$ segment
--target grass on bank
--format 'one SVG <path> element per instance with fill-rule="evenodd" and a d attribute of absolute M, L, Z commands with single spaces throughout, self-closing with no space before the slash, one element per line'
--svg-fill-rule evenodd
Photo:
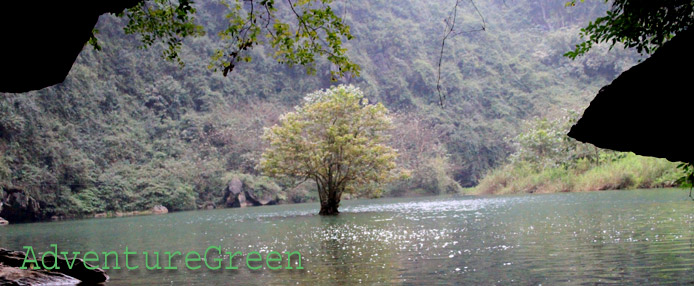
<path fill-rule="evenodd" d="M 678 186 L 677 179 L 683 176 L 683 171 L 677 168 L 678 163 L 674 163 L 665 159 L 641 156 L 630 153 L 625 153 L 619 158 L 597 164 L 584 160 L 580 160 L 574 164 L 568 166 L 562 165 L 544 168 L 539 168 L 528 162 L 509 163 L 499 168 L 489 171 L 476 187 L 470 191 L 474 194 L 544 193 L 567 192 L 645 188 L 657 188 Z"/>

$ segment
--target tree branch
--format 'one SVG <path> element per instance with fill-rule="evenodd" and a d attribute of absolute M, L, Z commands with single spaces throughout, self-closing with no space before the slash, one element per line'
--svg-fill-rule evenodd
<path fill-rule="evenodd" d="M 481 28 L 477 29 L 455 32 L 455 26 L 457 19 L 457 15 L 460 4 L 463 0 L 456 0 L 455 4 L 449 17 L 444 20 L 446 27 L 444 31 L 444 35 L 441 42 L 441 47 L 438 61 L 437 84 L 436 86 L 439 98 L 439 105 L 444 108 L 444 102 L 447 96 L 442 92 L 441 77 L 441 70 L 444 51 L 446 40 L 455 36 L 463 34 L 482 31 L 486 31 L 486 21 L 480 11 L 476 5 L 473 0 L 469 0 L 475 11 L 477 15 L 481 18 L 482 22 Z"/>

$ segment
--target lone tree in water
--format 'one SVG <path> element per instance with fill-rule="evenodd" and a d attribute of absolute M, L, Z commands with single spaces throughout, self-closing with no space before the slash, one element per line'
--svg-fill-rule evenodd
<path fill-rule="evenodd" d="M 263 138 L 269 141 L 270 147 L 263 153 L 260 165 L 263 171 L 274 176 L 289 176 L 305 180 L 314 180 L 317 186 L 321 204 L 320 215 L 337 215 L 341 196 L 344 192 L 353 193 L 359 190 L 374 190 L 373 185 L 392 179 L 391 173 L 395 168 L 396 151 L 385 144 L 386 136 L 384 132 L 393 126 L 387 110 L 382 104 L 370 104 L 357 87 L 340 85 L 323 91 L 317 91 L 306 96 L 304 105 L 282 116 L 279 124 L 265 130 Z"/>

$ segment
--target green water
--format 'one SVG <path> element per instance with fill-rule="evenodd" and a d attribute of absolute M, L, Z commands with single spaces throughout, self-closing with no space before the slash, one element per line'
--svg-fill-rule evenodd
<path fill-rule="evenodd" d="M 599 284 L 603 283 L 642 284 L 691 283 L 694 279 L 694 206 L 684 190 L 639 190 L 625 191 L 491 197 L 450 197 L 387 199 L 344 202 L 339 217 L 318 217 L 318 204 L 308 204 L 176 213 L 166 215 L 83 220 L 13 225 L 0 228 L 0 246 L 15 249 L 29 244 L 39 251 L 47 251 L 50 243 L 57 243 L 61 251 L 124 251 L 125 247 L 139 252 L 192 251 L 203 253 L 208 246 L 220 246 L 223 251 L 259 251 L 264 257 L 270 251 L 300 251 L 304 270 L 248 270 L 244 260 L 234 260 L 238 270 L 225 270 L 227 258 L 221 270 L 188 270 L 180 256 L 172 261 L 179 270 L 145 270 L 142 254 L 130 259 L 130 264 L 140 264 L 139 270 L 124 270 L 123 254 L 119 260 L 122 270 L 109 270 L 110 285 L 162 285 L 253 284 L 290 285 L 415 284 Z"/>

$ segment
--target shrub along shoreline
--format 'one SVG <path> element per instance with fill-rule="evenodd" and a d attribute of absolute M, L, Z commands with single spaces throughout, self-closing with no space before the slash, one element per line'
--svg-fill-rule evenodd
<path fill-rule="evenodd" d="M 524 129 L 512 140 L 515 150 L 510 156 L 507 163 L 486 173 L 477 186 L 467 191 L 473 194 L 545 193 L 648 188 L 679 187 L 686 172 L 683 168 L 678 168 L 678 163 L 659 158 L 641 156 L 628 152 L 619 152 L 598 148 L 593 145 L 579 142 L 566 135 L 571 127 L 578 120 L 578 112 L 567 111 L 553 118 L 540 118 L 526 122 Z"/>

